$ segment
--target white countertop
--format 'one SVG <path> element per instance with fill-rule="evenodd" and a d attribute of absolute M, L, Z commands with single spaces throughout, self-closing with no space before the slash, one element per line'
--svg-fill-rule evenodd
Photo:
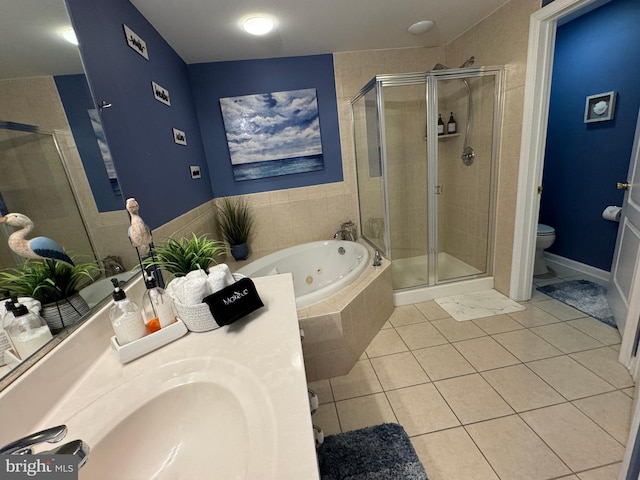
<path fill-rule="evenodd" d="M 86 371 L 48 411 L 38 426 L 44 428 L 65 423 L 69 428 L 68 440 L 80 438 L 95 450 L 97 464 L 111 430 L 151 399 L 178 386 L 202 381 L 221 386 L 226 393 L 235 398 L 249 428 L 250 456 L 260 469 L 260 479 L 319 479 L 309 408 L 305 373 L 292 282 L 289 274 L 253 279 L 265 307 L 229 326 L 203 333 L 190 333 L 163 347 L 125 365 L 119 363 L 115 353 L 105 341 L 104 349 Z M 224 417 L 215 404 L 220 395 L 216 394 L 209 403 L 199 407 L 203 410 L 199 415 L 205 422 L 217 415 L 208 437 L 202 439 L 203 446 L 230 433 Z M 153 410 L 162 434 L 171 428 L 176 414 Z M 153 450 L 156 442 L 150 441 L 151 445 L 129 445 L 126 450 L 133 456 L 144 456 Z M 211 478 L 223 478 L 214 473 L 224 471 L 223 465 L 211 465 Z M 111 464 L 111 472 L 104 472 L 106 478 L 119 478 L 117 466 Z M 87 465 L 80 472 L 80 478 L 90 478 L 82 473 L 91 469 L 92 456 L 90 452 Z M 172 434 L 177 438 L 191 434 L 177 428 Z M 101 318 L 92 321 L 108 321 L 103 309 Z M 252 431 L 259 433 L 263 438 L 252 438 Z M 159 478 L 171 478 L 160 472 Z M 185 413 L 179 409 L 178 418 Z"/>

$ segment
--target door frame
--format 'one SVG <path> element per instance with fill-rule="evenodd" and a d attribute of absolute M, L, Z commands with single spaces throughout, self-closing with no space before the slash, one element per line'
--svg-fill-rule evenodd
<path fill-rule="evenodd" d="M 509 296 L 516 301 L 530 300 L 531 296 L 537 227 L 540 203 L 540 195 L 538 188 L 542 182 L 554 54 L 557 25 L 559 21 L 566 22 L 606 3 L 611 0 L 556 0 L 531 15 L 530 22 L 524 100 L 523 122 L 520 155 L 512 261 Z"/>

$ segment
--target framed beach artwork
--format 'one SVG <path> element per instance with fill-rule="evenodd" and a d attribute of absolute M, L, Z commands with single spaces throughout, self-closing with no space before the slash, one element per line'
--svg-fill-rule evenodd
<path fill-rule="evenodd" d="M 322 150 L 316 89 L 296 90 L 220 98 L 220 103 L 233 172 L 235 181 L 241 181 L 321 170 L 325 168 Z"/>

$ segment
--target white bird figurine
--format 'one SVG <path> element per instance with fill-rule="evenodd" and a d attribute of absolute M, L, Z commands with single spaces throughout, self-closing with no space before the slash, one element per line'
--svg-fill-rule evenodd
<path fill-rule="evenodd" d="M 150 250 L 150 244 L 152 244 L 152 236 L 150 230 L 138 213 L 139 211 L 139 205 L 135 198 L 130 198 L 126 200 L 126 208 L 130 215 L 131 221 L 131 225 L 128 229 L 128 234 L 131 244 L 138 249 L 139 254 L 142 256 L 146 256 Z"/>
<path fill-rule="evenodd" d="M 52 259 L 63 262 L 71 266 L 75 266 L 70 257 L 58 243 L 50 238 L 41 236 L 30 239 L 26 239 L 27 235 L 34 229 L 34 224 L 32 220 L 24 214 L 16 213 L 9 213 L 0 219 L 0 223 L 5 223 L 10 226 L 21 228 L 9 236 L 8 243 L 11 250 L 18 255 L 24 258 L 33 259 Z"/>

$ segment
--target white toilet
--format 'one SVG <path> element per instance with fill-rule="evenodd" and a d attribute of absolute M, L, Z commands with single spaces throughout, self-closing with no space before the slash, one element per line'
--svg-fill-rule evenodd
<path fill-rule="evenodd" d="M 534 266 L 534 275 L 542 275 L 548 273 L 548 268 L 545 259 L 543 255 L 543 251 L 550 247 L 554 242 L 556 238 L 555 229 L 547 225 L 542 224 L 538 224 L 537 229 L 536 248 Z"/>

